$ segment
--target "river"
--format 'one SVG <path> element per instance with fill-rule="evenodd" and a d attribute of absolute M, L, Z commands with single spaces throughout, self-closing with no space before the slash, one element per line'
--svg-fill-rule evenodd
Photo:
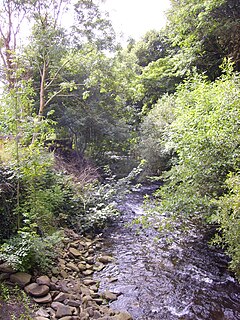
<path fill-rule="evenodd" d="M 231 273 L 227 270 L 228 258 L 221 251 L 208 246 L 206 238 L 200 229 L 193 227 L 193 231 L 187 236 L 179 235 L 175 242 L 168 243 L 165 238 L 159 237 L 155 229 L 142 229 L 128 224 L 134 219 L 145 214 L 142 204 L 144 195 L 151 193 L 154 187 L 143 187 L 128 195 L 120 207 L 122 214 L 111 227 L 106 229 L 103 233 L 103 252 L 113 256 L 115 260 L 96 276 L 100 279 L 100 291 L 109 290 L 119 294 L 118 299 L 110 304 L 113 309 L 129 311 L 135 320 L 204 320 L 235 320 L 240 319 L 240 285 Z"/>

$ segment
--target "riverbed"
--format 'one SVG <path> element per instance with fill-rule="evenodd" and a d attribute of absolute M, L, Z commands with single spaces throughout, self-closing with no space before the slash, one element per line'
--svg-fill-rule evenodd
<path fill-rule="evenodd" d="M 193 226 L 191 233 L 186 236 L 179 231 L 175 241 L 167 241 L 166 236 L 162 238 L 154 228 L 142 228 L 137 225 L 132 225 L 131 221 L 146 214 L 143 204 L 144 194 L 150 194 L 155 189 L 151 185 L 134 190 L 120 205 L 121 216 L 108 228 L 103 232 L 103 252 L 114 256 L 114 261 L 96 276 L 100 281 L 100 291 L 108 289 L 118 294 L 118 299 L 110 304 L 112 309 L 125 310 L 132 314 L 134 320 L 178 320 L 236 320 L 240 319 L 240 285 L 227 268 L 229 259 L 223 252 L 218 249 L 209 246 L 206 237 L 201 228 Z"/>

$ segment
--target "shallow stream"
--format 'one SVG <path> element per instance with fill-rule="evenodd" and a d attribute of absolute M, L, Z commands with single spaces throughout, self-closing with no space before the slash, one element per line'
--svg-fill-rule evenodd
<path fill-rule="evenodd" d="M 145 187 L 131 193 L 121 205 L 122 215 L 114 224 L 103 233 L 103 252 L 113 256 L 115 260 L 96 276 L 101 279 L 100 290 L 109 290 L 119 294 L 118 300 L 111 303 L 112 309 L 125 310 L 132 314 L 134 320 L 175 320 L 179 319 L 186 320 L 235 320 L 240 319 L 240 285 L 227 269 L 228 258 L 221 252 L 208 246 L 204 236 L 198 228 L 193 228 L 192 235 L 182 236 L 175 242 L 167 244 L 166 239 L 156 238 L 157 234 L 155 230 L 144 229 L 139 231 L 135 226 L 128 226 L 132 219 L 145 214 L 142 206 L 144 194 L 150 194 L 154 187 Z"/>

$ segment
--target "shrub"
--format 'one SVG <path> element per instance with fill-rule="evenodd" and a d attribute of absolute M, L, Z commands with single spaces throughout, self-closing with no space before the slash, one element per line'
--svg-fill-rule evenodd
<path fill-rule="evenodd" d="M 60 232 L 54 234 L 48 237 L 42 238 L 35 233 L 21 231 L 17 236 L 13 237 L 2 245 L 0 251 L 0 260 L 6 261 L 10 265 L 16 270 L 21 271 L 26 271 L 40 269 L 38 270 L 45 271 L 50 268 L 57 253 L 54 247 L 61 242 L 62 236 Z"/>

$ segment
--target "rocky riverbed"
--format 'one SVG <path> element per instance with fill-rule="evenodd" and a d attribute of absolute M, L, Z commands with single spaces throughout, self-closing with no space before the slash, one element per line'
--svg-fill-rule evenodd
<path fill-rule="evenodd" d="M 93 238 L 83 237 L 70 230 L 65 230 L 64 245 L 59 253 L 56 266 L 54 266 L 49 274 L 36 277 L 30 274 L 21 272 L 16 272 L 5 263 L 0 264 L 0 279 L 7 283 L 19 285 L 31 298 L 35 304 L 33 320 L 79 320 L 97 319 L 104 320 L 131 320 L 132 318 L 128 312 L 114 310 L 108 306 L 110 302 L 118 299 L 118 295 L 108 290 L 100 292 L 98 287 L 99 283 L 96 279 L 96 274 L 105 268 L 105 266 L 114 261 L 112 257 L 99 252 L 101 248 L 101 239 L 98 237 Z M 95 272 L 95 278 L 92 277 Z"/>

